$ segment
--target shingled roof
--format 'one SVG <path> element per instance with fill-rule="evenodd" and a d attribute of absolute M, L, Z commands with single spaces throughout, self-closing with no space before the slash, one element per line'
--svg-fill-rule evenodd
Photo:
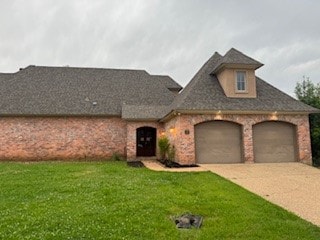
<path fill-rule="evenodd" d="M 0 73 L 0 81 L 5 80 L 7 80 L 14 77 L 14 73 Z"/>
<path fill-rule="evenodd" d="M 216 70 L 227 64 L 243 64 L 255 69 L 263 64 L 247 56 L 235 49 L 231 49 L 223 56 L 216 52 L 195 75 L 185 88 L 177 96 L 176 92 L 180 91 L 182 87 L 168 76 L 151 75 L 143 70 L 128 70 L 93 68 L 53 67 L 30 66 L 16 73 L 8 74 L 0 73 L 0 116 L 115 116 L 119 116 L 128 120 L 159 120 L 175 111 L 199 112 L 216 111 L 256 112 L 271 111 L 299 113 L 310 113 L 319 111 L 289 96 L 257 77 L 256 82 L 257 98 L 230 98 L 226 96 L 215 74 Z"/>
<path fill-rule="evenodd" d="M 158 120 L 165 116 L 165 115 L 171 111 L 171 107 L 169 106 L 162 106 L 156 105 L 158 106 L 131 105 L 123 104 L 122 109 L 122 118 L 129 120 Z"/>
<path fill-rule="evenodd" d="M 76 115 L 114 115 L 121 116 L 122 104 L 135 105 L 150 105 L 155 106 L 170 105 L 176 95 L 167 88 L 168 80 L 163 77 L 154 77 L 143 70 L 131 70 L 84 68 L 62 67 L 48 67 L 30 66 L 9 77 L 5 76 L 1 81 L 0 102 L 0 115 Z"/>
<path fill-rule="evenodd" d="M 169 76 L 165 75 L 164 76 L 160 75 L 150 75 L 154 78 L 157 79 L 162 82 L 163 82 L 164 85 L 170 90 L 174 91 L 178 91 L 182 90 L 182 86 L 180 85 Z"/>
<path fill-rule="evenodd" d="M 256 69 L 262 66 L 263 66 L 263 64 L 256 60 L 252 58 L 233 48 L 231 48 L 228 52 L 217 61 L 215 65 L 212 69 L 212 74 L 216 73 L 217 72 L 222 68 L 226 66 L 233 66 L 242 65 Z"/>
<path fill-rule="evenodd" d="M 216 76 L 212 72 L 225 58 L 216 52 L 203 66 L 196 74 L 190 82 L 176 98 L 171 106 L 172 110 L 180 111 L 189 110 L 194 111 L 205 110 L 210 111 L 214 110 L 239 111 L 247 112 L 258 111 L 301 112 L 307 112 L 305 113 L 319 111 L 293 98 L 272 86 L 258 77 L 256 79 L 257 98 L 230 98 L 226 96 Z M 238 55 L 239 51 L 232 49 L 225 55 L 229 55 L 230 52 L 237 52 L 238 56 L 236 62 L 240 61 L 242 57 Z M 242 59 L 247 59 L 247 62 L 252 62 L 245 55 Z"/>

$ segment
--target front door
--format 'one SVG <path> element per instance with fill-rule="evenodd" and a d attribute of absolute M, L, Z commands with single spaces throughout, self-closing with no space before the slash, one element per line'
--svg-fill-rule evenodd
<path fill-rule="evenodd" d="M 156 129 L 151 127 L 140 127 L 142 128 L 138 128 L 136 134 L 136 141 L 137 147 L 136 145 L 137 152 L 137 156 L 155 156 L 156 154 Z"/>

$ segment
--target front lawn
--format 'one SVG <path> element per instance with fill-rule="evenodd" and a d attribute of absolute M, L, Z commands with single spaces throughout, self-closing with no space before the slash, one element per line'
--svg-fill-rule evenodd
<path fill-rule="evenodd" d="M 30 164 L 18 163 L 0 163 L 0 239 L 142 239 L 282 239 L 320 239 L 320 228 L 315 226 L 245 190 L 211 173 L 180 173 L 154 172 L 147 169 L 140 169 L 128 167 L 124 162 L 76 163 L 51 162 Z M 204 221 L 201 229 L 184 230 L 177 229 L 170 218 L 186 212 L 204 216 Z"/>

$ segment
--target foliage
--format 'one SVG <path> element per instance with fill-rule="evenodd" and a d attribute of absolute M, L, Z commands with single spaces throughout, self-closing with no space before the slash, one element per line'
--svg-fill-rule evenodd
<path fill-rule="evenodd" d="M 160 152 L 160 156 L 162 160 L 166 159 L 170 146 L 169 140 L 167 136 L 161 136 L 158 141 L 158 144 Z"/>
<path fill-rule="evenodd" d="M 118 153 L 116 152 L 114 153 L 113 154 L 110 159 L 112 161 L 124 161 L 123 157 Z"/>
<path fill-rule="evenodd" d="M 176 153 L 175 146 L 174 145 L 170 145 L 169 147 L 168 154 L 168 160 L 173 161 L 175 160 L 175 151 Z"/>
<path fill-rule="evenodd" d="M 320 84 L 315 84 L 307 77 L 303 76 L 303 79 L 301 83 L 299 81 L 297 84 L 295 88 L 295 93 L 298 99 L 303 102 L 311 106 L 318 108 L 320 107 Z"/>
<path fill-rule="evenodd" d="M 135 168 L 127 167 L 125 162 L 43 162 L 30 164 L 18 163 L 0 163 L 0 239 L 130 239 L 134 240 L 146 239 L 150 240 L 157 239 L 246 239 L 320 239 L 320 228 L 277 206 L 214 174 L 208 172 L 196 173 L 182 173 L 156 172 L 143 168 Z M 171 218 L 186 212 L 190 212 L 204 217 L 203 226 L 199 229 L 194 229 L 183 231 L 177 230 Z"/>
<path fill-rule="evenodd" d="M 298 99 L 303 102 L 309 105 L 320 109 L 320 84 L 318 83 L 317 85 L 312 82 L 309 78 L 304 76 L 302 82 L 297 84 L 295 88 L 295 93 Z M 310 121 L 311 143 L 312 147 L 313 163 L 315 165 L 320 165 L 320 114 L 310 114 L 309 121 Z"/>

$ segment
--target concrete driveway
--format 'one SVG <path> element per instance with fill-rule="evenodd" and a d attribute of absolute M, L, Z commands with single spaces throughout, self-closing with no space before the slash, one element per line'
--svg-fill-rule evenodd
<path fill-rule="evenodd" d="M 315 168 L 301 163 L 272 163 L 270 164 L 199 164 L 204 168 L 213 172 L 229 180 L 264 198 L 269 201 L 282 207 L 296 214 L 302 218 L 315 224 L 320 226 L 320 169 Z"/>

